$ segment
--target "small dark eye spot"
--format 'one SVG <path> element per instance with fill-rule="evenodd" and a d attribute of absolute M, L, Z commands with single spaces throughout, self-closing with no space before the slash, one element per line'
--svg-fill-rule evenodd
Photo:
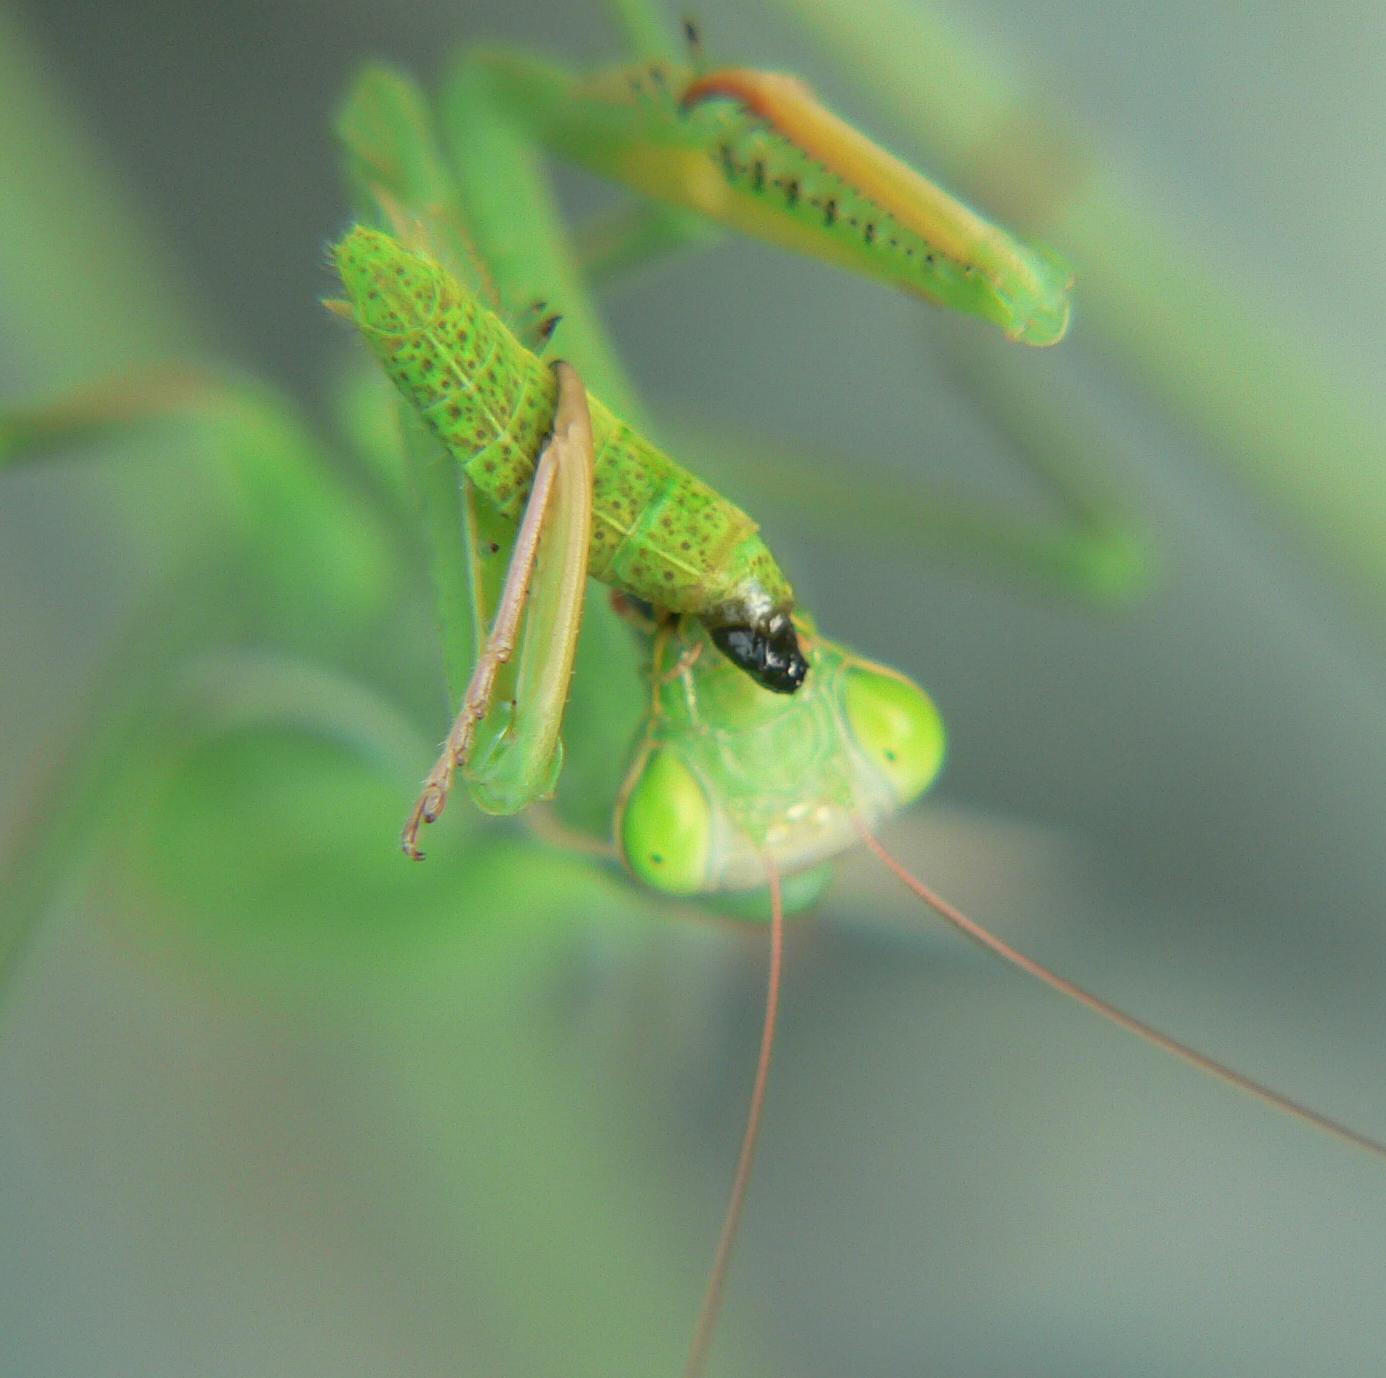
<path fill-rule="evenodd" d="M 656 853 L 650 853 L 650 861 L 656 865 L 662 865 L 664 861 L 662 854 Z"/>
<path fill-rule="evenodd" d="M 894 763 L 897 759 L 897 753 L 892 749 L 886 748 L 883 753 L 887 762 Z"/>

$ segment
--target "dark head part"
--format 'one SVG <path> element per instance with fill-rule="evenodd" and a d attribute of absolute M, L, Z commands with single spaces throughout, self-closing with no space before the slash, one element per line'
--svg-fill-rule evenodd
<path fill-rule="evenodd" d="M 715 644 L 729 659 L 767 689 L 779 693 L 793 693 L 803 684 L 809 666 L 799 645 L 792 620 L 787 613 L 774 613 L 759 626 L 735 624 L 710 628 L 710 634 Z"/>

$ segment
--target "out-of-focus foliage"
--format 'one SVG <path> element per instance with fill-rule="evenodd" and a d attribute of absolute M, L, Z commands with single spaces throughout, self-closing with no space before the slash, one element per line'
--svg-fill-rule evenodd
<path fill-rule="evenodd" d="M 564 1375 L 674 1372 L 687 1336 L 739 1132 L 761 990 L 759 934 L 690 923 L 605 869 L 453 807 L 420 868 L 403 864 L 392 840 L 446 713 L 421 551 L 380 453 L 380 414 L 349 377 L 349 340 L 321 317 L 319 248 L 341 216 L 327 117 L 355 64 L 377 54 L 429 68 L 440 45 L 496 33 L 595 60 L 610 50 L 588 4 L 458 8 L 78 6 L 61 32 L 38 6 L 0 23 L 0 397 L 23 403 L 171 359 L 196 383 L 176 415 L 1 474 L 0 796 L 8 865 L 0 941 L 15 959 L 0 1018 L 0 1330 L 17 1372 Z M 928 682 L 952 724 L 951 781 L 906 845 L 940 887 L 1143 1014 L 1369 1129 L 1386 1122 L 1379 1086 L 1386 711 L 1368 539 L 1335 557 L 1336 511 L 1367 521 L 1386 468 L 1358 381 L 1381 375 L 1379 71 L 1386 44 L 1376 6 L 1344 6 L 1328 23 L 1285 4 L 1257 16 L 1075 4 L 1046 14 L 993 4 L 974 60 L 1003 48 L 1034 61 L 1021 81 L 1092 143 L 1100 186 L 1157 238 L 1209 247 L 1200 265 L 1246 313 L 1216 359 L 1196 301 L 1157 290 L 1165 335 L 1125 341 L 1126 383 L 1111 376 L 1122 289 L 1149 297 L 1180 268 L 1078 202 L 1047 231 L 1080 266 L 1072 348 L 1034 363 L 1026 385 L 1067 399 L 1141 505 L 1163 578 L 1140 609 L 1097 617 L 919 550 L 909 517 L 927 476 L 1027 502 L 971 395 L 945 373 L 959 330 L 879 291 L 744 244 L 672 264 L 613 298 L 609 314 L 650 398 L 765 455 L 773 441 L 800 469 L 750 474 L 709 446 L 710 473 L 754 506 L 825 625 Z M 821 923 L 791 935 L 785 1038 L 719 1365 L 745 1374 L 1362 1374 L 1381 1352 L 1381 1182 L 1370 1169 L 917 937 L 862 870 Z M 1323 412 L 1321 468 L 1274 460 L 1278 516 L 1208 475 L 1202 461 L 1260 452 L 1228 432 L 1266 386 L 1266 350 L 1303 367 L 1278 393 L 1298 436 Z M 854 97 L 832 66 L 754 10 L 709 4 L 701 18 L 711 52 L 801 69 L 846 106 Z M 888 95 L 885 61 L 914 43 L 898 25 L 855 60 L 874 95 Z M 987 104 L 941 78 L 917 85 L 962 120 Z M 1205 405 L 1164 413 L 1191 380 Z M 1318 546 L 1290 542 L 1304 515 Z"/>

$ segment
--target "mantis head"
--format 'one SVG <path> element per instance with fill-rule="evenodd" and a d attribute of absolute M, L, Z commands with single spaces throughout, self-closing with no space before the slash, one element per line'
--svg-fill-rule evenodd
<path fill-rule="evenodd" d="M 801 624 L 802 644 L 811 671 L 795 694 L 769 692 L 708 646 L 708 632 L 688 620 L 679 630 L 656 644 L 653 667 L 656 690 L 641 745 L 621 796 L 616 822 L 616 841 L 625 864 L 644 884 L 678 895 L 763 888 L 769 863 L 782 876 L 806 871 L 859 841 L 858 825 L 872 826 L 920 796 L 938 775 L 944 756 L 944 725 L 931 699 L 905 676 L 859 657 Z"/>

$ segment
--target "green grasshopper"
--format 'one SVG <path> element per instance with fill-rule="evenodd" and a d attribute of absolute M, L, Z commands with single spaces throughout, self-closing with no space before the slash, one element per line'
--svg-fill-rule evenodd
<path fill-rule="evenodd" d="M 645 643 L 648 708 L 634 761 L 616 800 L 612 830 L 624 866 L 645 884 L 676 895 L 770 891 L 772 961 L 761 1054 L 738 1168 L 686 1373 L 702 1372 L 727 1270 L 758 1130 L 777 1010 L 786 879 L 797 881 L 790 908 L 809 902 L 822 881 L 822 862 L 860 840 L 926 904 L 983 947 L 1168 1052 L 1381 1157 L 1386 1147 L 1296 1104 L 1121 1012 L 994 938 L 916 879 L 875 840 L 875 824 L 916 797 L 935 779 L 943 759 L 943 725 L 928 695 L 901 675 L 860 658 L 819 634 L 749 517 L 647 442 L 619 409 L 587 393 L 587 376 L 599 371 L 624 390 L 579 290 L 554 217 L 528 160 L 533 137 L 666 202 L 875 274 L 936 302 L 996 323 L 1016 341 L 1053 344 L 1069 321 L 1067 272 L 1050 253 L 1023 245 L 956 203 L 819 108 L 797 82 L 741 69 L 691 71 L 661 60 L 584 80 L 509 58 L 471 57 L 454 75 L 446 102 L 456 156 L 441 153 L 421 95 L 397 74 L 376 70 L 361 79 L 339 122 L 364 218 L 331 252 L 349 299 L 328 304 L 354 321 L 402 398 L 406 442 L 435 497 L 440 469 L 461 465 L 461 520 L 449 539 L 469 535 L 472 618 L 482 636 L 453 730 L 402 835 L 405 852 L 416 858 L 419 827 L 438 818 L 459 767 L 478 804 L 490 812 L 515 813 L 555 792 L 563 758 L 560 729 L 582 625 L 586 576 L 613 587 L 614 605 Z M 550 368 L 506 327 L 481 294 L 519 320 L 521 304 L 539 299 L 562 315 L 561 360 Z M 550 315 L 534 333 L 541 344 L 554 332 Z"/>

